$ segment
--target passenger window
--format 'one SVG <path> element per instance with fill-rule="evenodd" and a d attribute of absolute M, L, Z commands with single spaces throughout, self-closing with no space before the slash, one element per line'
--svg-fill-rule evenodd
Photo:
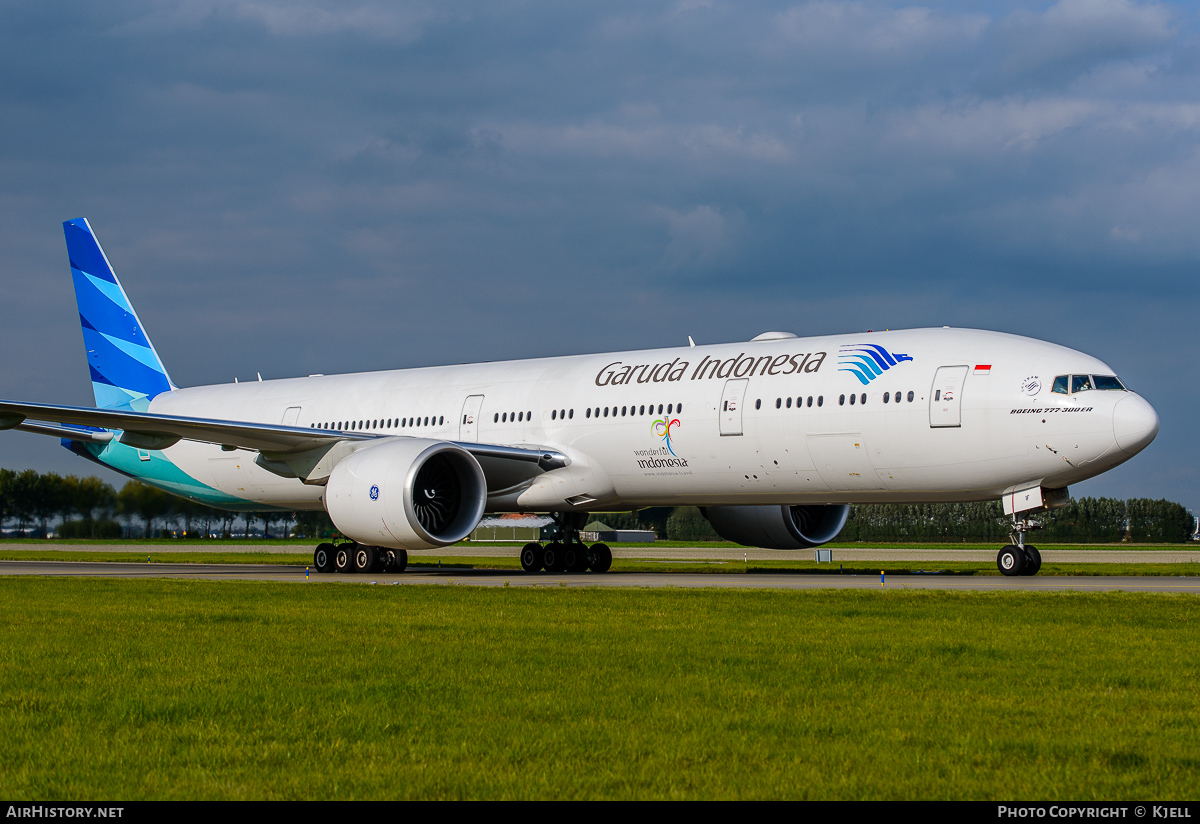
<path fill-rule="evenodd" d="M 756 401 L 755 406 L 756 410 L 761 409 L 761 399 L 756 399 Z M 670 408 L 670 406 L 668 406 L 668 411 Z"/>
<path fill-rule="evenodd" d="M 823 396 L 818 396 L 817 399 L 817 406 L 819 407 L 823 406 Z M 811 401 L 811 396 L 810 399 Z"/>
<path fill-rule="evenodd" d="M 658 414 L 662 414 L 663 412 L 663 405 L 659 403 L 658 408 Z"/>
<path fill-rule="evenodd" d="M 935 391 L 934 400 L 936 402 L 940 401 L 941 391 L 940 389 Z"/>
<path fill-rule="evenodd" d="M 681 403 L 676 405 L 675 410 L 677 415 L 682 413 L 682 405 Z"/>
<path fill-rule="evenodd" d="M 839 396 L 839 405 L 845 405 L 845 396 L 844 394 Z"/>
<path fill-rule="evenodd" d="M 1091 378 L 1087 375 L 1072 375 L 1072 394 L 1083 391 L 1087 391 L 1092 389 Z"/>
<path fill-rule="evenodd" d="M 914 393 L 913 391 L 909 391 L 907 395 L 907 399 L 910 403 L 914 401 Z"/>
<path fill-rule="evenodd" d="M 568 413 L 568 419 L 573 419 L 573 409 L 570 409 Z"/>
<path fill-rule="evenodd" d="M 590 418 L 591 416 L 591 408 L 587 408 L 585 412 L 585 418 Z"/>
<path fill-rule="evenodd" d="M 789 395 L 789 397 L 786 402 L 786 408 L 791 408 L 792 406 L 792 399 Z"/>
<path fill-rule="evenodd" d="M 603 409 L 603 413 L 604 417 L 608 417 L 609 413 L 609 409 L 608 407 L 604 407 Z"/>
<path fill-rule="evenodd" d="M 776 406 L 777 409 L 782 408 L 782 399 L 777 397 Z"/>
<path fill-rule="evenodd" d="M 557 414 L 557 410 L 552 410 L 552 420 L 556 420 Z"/>
<path fill-rule="evenodd" d="M 867 397 L 866 393 L 862 393 L 860 397 L 860 404 L 865 404 L 867 401 Z"/>
<path fill-rule="evenodd" d="M 856 401 L 856 395 L 852 394 L 850 396 L 850 403 L 851 405 L 855 405 Z"/>
<path fill-rule="evenodd" d="M 1064 394 L 1064 395 L 1069 393 L 1068 384 L 1068 375 L 1060 375 L 1055 377 L 1052 388 L 1052 393 Z"/>
<path fill-rule="evenodd" d="M 806 405 L 811 408 L 813 404 L 813 396 L 808 396 Z"/>

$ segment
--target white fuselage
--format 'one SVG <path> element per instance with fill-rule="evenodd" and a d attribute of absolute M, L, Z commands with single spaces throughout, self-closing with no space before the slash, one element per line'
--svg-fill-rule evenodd
<path fill-rule="evenodd" d="M 1096 358 L 1055 344 L 994 332 L 943 328 L 866 333 L 289 379 L 183 389 L 159 395 L 149 406 L 152 413 L 508 445 L 529 445 L 563 452 L 572 462 L 516 489 L 489 489 L 488 509 L 495 511 L 632 508 L 659 505 L 773 504 L 968 501 L 993 499 L 1022 486 L 1064 487 L 1121 464 L 1152 440 L 1159 421 L 1148 403 L 1129 391 L 1051 392 L 1055 375 L 1112 375 L 1114 371 Z M 184 441 L 163 452 L 186 473 L 224 493 L 259 504 L 320 509 L 323 488 L 273 474 L 254 463 L 255 453 Z M 853 359 L 864 348 L 878 347 L 896 358 L 876 375 Z"/>

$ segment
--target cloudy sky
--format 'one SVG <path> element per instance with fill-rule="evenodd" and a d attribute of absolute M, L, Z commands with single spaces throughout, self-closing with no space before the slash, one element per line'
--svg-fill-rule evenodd
<path fill-rule="evenodd" d="M 971 326 L 1024 334 L 1082 349 L 1107 361 L 1158 408 L 1163 422 L 1157 442 L 1131 463 L 1073 489 L 1074 494 L 1167 497 L 1200 511 L 1196 324 L 1200 313 L 1200 30 L 1194 5 L 1097 0 L 1040 3 L 712 2 L 624 3 L 383 3 L 208 0 L 84 3 L 38 1 L 0 4 L 0 397 L 81 404 L 92 402 L 61 229 L 63 219 L 89 217 L 174 378 L 180 385 L 481 360 L 745 339 L 770 328 L 810 334 L 918 326 Z M 0 466 L 81 473 L 93 470 L 45 437 L 4 433 Z"/>

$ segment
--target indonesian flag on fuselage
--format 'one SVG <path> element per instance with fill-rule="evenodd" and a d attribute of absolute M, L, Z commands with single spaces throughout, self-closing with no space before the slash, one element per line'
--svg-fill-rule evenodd
<path fill-rule="evenodd" d="M 974 375 L 990 375 L 991 365 L 987 364 L 982 365 L 977 364 L 974 368 Z"/>

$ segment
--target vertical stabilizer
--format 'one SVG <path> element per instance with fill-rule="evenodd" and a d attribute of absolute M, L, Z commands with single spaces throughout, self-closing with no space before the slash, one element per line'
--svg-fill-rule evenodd
<path fill-rule="evenodd" d="M 64 222 L 64 229 L 96 406 L 102 408 L 146 411 L 150 398 L 175 388 L 91 228 L 85 218 Z"/>

